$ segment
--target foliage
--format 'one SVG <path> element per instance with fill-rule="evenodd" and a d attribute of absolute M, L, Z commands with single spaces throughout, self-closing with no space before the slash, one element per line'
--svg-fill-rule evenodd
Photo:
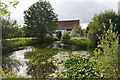
<path fill-rule="evenodd" d="M 26 60 L 27 59 L 31 59 L 30 60 L 28 63 L 28 74 L 32 75 L 32 77 L 39 78 L 47 78 L 48 76 L 48 74 L 49 74 L 54 71 L 52 70 L 56 67 L 51 63 L 47 63 L 47 60 L 51 57 L 57 53 L 57 51 L 48 49 L 41 48 L 37 49 L 39 48 L 35 48 L 35 51 L 31 52 L 27 52 L 25 55 Z M 49 71 L 44 71 L 47 70 Z M 47 75 L 45 75 L 46 73 Z"/>
<path fill-rule="evenodd" d="M 90 47 L 94 47 L 93 43 L 88 39 L 84 37 L 79 38 L 79 37 L 74 38 L 76 37 L 74 37 L 72 38 L 63 40 L 62 42 L 65 44 L 70 45 L 75 45 L 79 48 L 85 48 Z"/>
<path fill-rule="evenodd" d="M 62 39 L 69 39 L 70 37 L 69 33 L 67 31 L 62 35 Z"/>
<path fill-rule="evenodd" d="M 118 41 L 119 43 L 118 38 L 119 40 L 118 35 L 118 34 L 119 33 L 115 32 L 115 25 L 114 27 L 113 22 L 112 24 L 110 19 L 110 27 L 107 31 L 103 31 L 105 32 L 99 37 L 98 35 L 98 37 L 100 40 L 99 44 L 98 44 L 96 49 L 94 50 L 95 56 L 96 56 L 98 61 L 101 66 L 101 72 L 103 72 L 106 78 L 119 78 L 120 76 L 118 73 L 118 68 L 119 58 L 118 54 L 119 46 Z M 104 24 L 104 28 L 106 29 L 106 27 Z"/>
<path fill-rule="evenodd" d="M 4 73 L 4 72 L 1 66 L 0 67 L 0 79 L 1 79 L 5 78 L 3 79 L 8 78 L 26 78 L 22 76 L 19 76 L 13 73 L 14 72 Z"/>
<path fill-rule="evenodd" d="M 10 1 L 9 4 L 4 3 L 0 1 L 0 18 L 4 16 L 9 16 L 10 12 L 8 9 L 10 7 L 12 7 L 16 8 L 16 4 L 17 6 L 19 2 L 15 0 L 14 1 Z"/>
<path fill-rule="evenodd" d="M 98 34 L 98 36 L 102 36 L 100 35 L 103 34 L 104 30 L 107 31 L 105 30 L 109 29 L 110 24 L 109 23 L 109 19 L 111 19 L 111 21 L 113 24 L 114 26 L 116 23 L 116 32 L 117 30 L 120 34 L 120 26 L 119 28 L 120 24 L 119 21 L 120 23 L 120 19 L 116 13 L 112 10 L 107 10 L 109 11 L 105 11 L 95 15 L 92 19 L 92 22 L 90 22 L 87 28 L 88 36 L 90 40 L 96 44 L 97 44 L 97 41 L 99 41 L 99 38 L 95 35 Z M 106 27 L 107 28 L 103 28 L 103 23 Z"/>
<path fill-rule="evenodd" d="M 14 21 L 10 20 L 2 19 L 2 38 L 5 39 L 14 37 L 18 37 L 20 34 L 19 25 L 17 25 L 17 21 L 16 20 Z"/>
<path fill-rule="evenodd" d="M 81 34 L 81 30 L 82 31 L 81 27 L 79 26 L 74 25 L 74 27 L 72 31 L 72 35 L 73 37 L 78 36 L 82 35 Z"/>
<path fill-rule="evenodd" d="M 86 29 L 82 29 L 81 32 L 81 36 L 87 36 L 87 32 Z"/>
<path fill-rule="evenodd" d="M 37 39 L 36 37 L 18 37 L 20 38 L 16 38 L 6 39 L 7 40 L 26 40 Z"/>
<path fill-rule="evenodd" d="M 66 66 L 64 67 L 68 69 L 61 74 L 63 74 L 65 78 L 99 78 L 103 76 L 99 73 L 99 70 L 97 66 L 96 67 L 96 62 L 89 59 L 90 58 L 79 57 L 75 57 L 77 58 L 72 58 L 67 60 L 64 65 Z"/>
<path fill-rule="evenodd" d="M 4 72 L 1 66 L 0 67 L 0 79 L 2 79 L 2 74 L 3 76 Z"/>
<path fill-rule="evenodd" d="M 11 37 L 11 40 L 8 39 L 2 42 L 2 53 L 6 54 L 4 53 L 8 52 L 6 53 L 11 53 L 13 51 L 17 49 L 17 50 L 20 49 L 22 48 L 20 47 L 31 46 L 37 44 L 37 40 L 33 38 L 14 38 L 12 39 Z"/>
<path fill-rule="evenodd" d="M 57 20 L 58 20 L 57 16 L 53 11 L 53 9 L 50 3 L 46 1 L 39 0 L 39 1 L 34 4 L 30 6 L 28 10 L 24 11 L 25 16 L 24 17 L 25 22 L 26 26 L 25 28 L 24 28 L 27 33 L 28 34 L 29 34 L 33 37 L 37 37 L 40 41 L 42 43 L 46 37 L 47 36 L 52 36 L 52 35 L 55 30 L 57 26 Z"/>
<path fill-rule="evenodd" d="M 54 41 L 58 41 L 60 39 L 57 37 L 52 37 Z"/>
<path fill-rule="evenodd" d="M 44 42 L 44 44 L 48 43 L 47 44 L 54 42 L 53 41 L 59 40 L 59 38 L 57 37 L 51 36 L 49 36 L 45 38 L 43 42 Z"/>

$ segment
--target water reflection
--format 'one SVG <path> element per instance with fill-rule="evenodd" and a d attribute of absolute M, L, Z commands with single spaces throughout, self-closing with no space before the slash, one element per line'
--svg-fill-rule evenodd
<path fill-rule="evenodd" d="M 24 53 L 27 52 L 34 50 L 33 49 L 33 47 L 28 47 L 26 48 L 25 49 L 13 52 L 12 55 L 5 57 L 4 55 L 3 60 L 3 68 L 6 73 L 11 71 L 15 73 L 16 74 L 17 72 L 17 75 L 22 76 L 28 76 L 27 73 L 27 66 L 26 61 L 30 61 L 26 59 L 24 59 Z"/>
<path fill-rule="evenodd" d="M 54 72 L 56 68 L 56 66 L 51 63 L 44 63 L 46 64 L 42 64 L 31 66 L 31 68 L 29 68 L 28 73 L 30 76 L 31 74 L 33 78 L 48 78 L 50 74 Z"/>
<path fill-rule="evenodd" d="M 82 50 L 86 51 L 88 49 L 86 48 L 81 48 L 80 46 L 72 45 L 68 45 L 60 43 L 54 43 L 51 45 L 47 47 L 50 48 L 60 50 L 73 50 L 71 51 L 78 50 Z"/>
<path fill-rule="evenodd" d="M 64 71 L 65 70 L 67 70 L 63 67 L 65 66 L 63 65 L 66 60 L 74 57 L 81 56 L 82 57 L 89 56 L 87 53 L 87 51 L 71 51 L 73 52 L 69 51 L 59 51 L 59 53 L 48 59 L 48 62 L 52 62 L 56 67 L 57 65 L 57 70 L 56 68 L 55 73 L 57 72 L 61 72 L 60 73 Z"/>
<path fill-rule="evenodd" d="M 9 72 L 12 71 L 16 73 L 21 76 L 33 77 L 38 78 L 48 78 L 51 73 L 57 72 L 61 72 L 65 70 L 65 68 L 61 65 L 63 65 L 62 62 L 66 61 L 68 59 L 75 56 L 82 56 L 80 55 L 85 56 L 83 55 L 87 54 L 87 51 L 74 51 L 77 50 L 77 47 L 73 45 L 69 46 L 70 45 L 65 45 L 60 43 L 56 43 L 54 44 L 53 44 L 43 48 L 39 47 L 32 47 L 32 46 L 25 48 L 25 49 L 13 52 L 12 54 L 8 56 L 4 56 L 3 61 L 3 68 L 5 72 Z"/>
<path fill-rule="evenodd" d="M 2 67 L 5 73 L 11 72 L 15 67 L 18 71 L 18 69 L 17 69 L 20 65 L 19 61 L 11 59 L 10 57 L 3 57 L 2 60 L 3 58 L 2 63 L 3 61 Z"/>

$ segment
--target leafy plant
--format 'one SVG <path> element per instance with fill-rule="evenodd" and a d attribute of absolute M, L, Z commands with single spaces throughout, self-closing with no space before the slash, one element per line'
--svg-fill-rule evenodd
<path fill-rule="evenodd" d="M 17 6 L 19 2 L 16 0 L 12 1 L 10 1 L 9 4 L 4 3 L 0 1 L 0 18 L 4 16 L 8 16 L 10 13 L 11 12 L 7 9 L 10 7 L 12 7 L 16 8 L 16 4 Z"/>
<path fill-rule="evenodd" d="M 28 65 L 28 74 L 32 75 L 32 77 L 39 78 L 47 78 L 48 76 L 49 73 L 50 75 L 51 71 L 52 73 L 55 67 L 52 63 L 48 63 L 47 60 L 49 58 L 56 54 L 57 54 L 57 52 L 53 50 L 48 49 L 44 49 L 40 48 L 41 49 L 36 48 L 35 51 L 31 52 L 27 52 L 25 55 L 25 59 L 26 58 L 31 60 L 27 63 Z M 46 64 L 41 64 L 44 63 Z"/>
<path fill-rule="evenodd" d="M 65 44 L 70 45 L 74 45 L 79 48 L 85 48 L 94 47 L 94 45 L 89 39 L 85 38 L 73 38 L 75 37 L 68 39 L 64 39 L 62 42 Z"/>
<path fill-rule="evenodd" d="M 106 31 L 103 32 L 105 33 L 100 36 L 97 37 L 100 39 L 100 43 L 99 41 L 97 48 L 94 50 L 95 56 L 96 56 L 98 61 L 101 66 L 101 72 L 103 72 L 105 76 L 105 77 L 110 78 L 119 78 L 120 75 L 118 73 L 119 56 L 118 53 L 119 53 L 118 49 L 119 51 L 119 38 L 117 32 L 115 32 L 115 26 L 113 26 L 113 23 L 111 21 L 110 19 L 110 28 Z M 104 24 L 104 28 L 106 29 L 106 27 Z"/>
<path fill-rule="evenodd" d="M 111 21 L 113 24 L 114 26 L 116 23 L 116 30 L 114 31 L 118 31 L 119 34 L 120 32 L 120 26 L 119 28 L 120 24 L 120 15 L 118 15 L 114 12 L 116 11 L 111 10 L 107 10 L 107 11 L 102 12 L 98 14 L 94 14 L 96 15 L 92 18 L 92 22 L 90 22 L 87 28 L 88 36 L 90 40 L 96 44 L 98 43 L 96 42 L 100 40 L 97 36 L 96 34 L 98 34 L 99 37 L 102 36 L 100 35 L 105 33 L 102 31 L 106 30 L 106 31 L 110 28 L 109 25 L 110 27 L 109 19 L 111 19 Z M 106 27 L 107 28 L 103 28 L 103 22 L 104 24 Z"/>
<path fill-rule="evenodd" d="M 67 60 L 64 65 L 66 66 L 64 67 L 68 69 L 62 73 L 64 76 L 64 77 L 69 78 L 99 78 L 103 76 L 99 73 L 99 71 L 98 67 L 96 63 L 96 62 L 89 59 L 90 58 L 80 57 L 75 57 L 77 58 L 72 58 Z"/>
<path fill-rule="evenodd" d="M 69 33 L 67 31 L 62 35 L 62 39 L 69 39 L 70 37 Z"/>
<path fill-rule="evenodd" d="M 79 26 L 74 25 L 74 29 L 72 31 L 72 35 L 73 37 L 78 36 L 80 36 L 82 31 L 81 27 Z"/>

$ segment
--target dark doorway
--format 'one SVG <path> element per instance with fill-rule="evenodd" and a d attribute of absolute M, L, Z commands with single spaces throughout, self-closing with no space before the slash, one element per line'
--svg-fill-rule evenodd
<path fill-rule="evenodd" d="M 57 32 L 57 37 L 60 39 L 62 35 L 62 32 L 60 31 Z"/>

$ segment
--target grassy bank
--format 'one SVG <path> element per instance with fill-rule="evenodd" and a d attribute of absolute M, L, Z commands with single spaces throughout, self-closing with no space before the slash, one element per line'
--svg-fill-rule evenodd
<path fill-rule="evenodd" d="M 39 45 L 41 42 L 35 37 L 25 37 L 27 38 L 23 37 L 19 37 L 21 38 L 16 38 L 6 39 L 2 41 L 2 49 L 3 53 L 8 53 L 12 52 L 16 50 L 18 50 L 25 47 L 26 46 L 32 46 Z M 48 37 L 44 40 L 43 44 L 47 44 L 52 42 L 56 40 L 59 40 L 55 37 Z"/>
<path fill-rule="evenodd" d="M 10 53 L 16 50 L 18 50 L 24 48 L 26 46 L 31 46 L 37 43 L 37 40 L 32 38 L 18 38 L 20 39 L 16 38 L 12 38 L 14 39 L 9 40 L 11 39 L 7 39 L 3 41 L 2 42 L 2 50 L 3 54 L 8 53 Z"/>
<path fill-rule="evenodd" d="M 89 48 L 94 47 L 94 45 L 88 38 L 84 37 L 72 37 L 69 39 L 64 39 L 61 41 L 65 44 L 70 45 L 75 45 L 79 48 Z"/>

